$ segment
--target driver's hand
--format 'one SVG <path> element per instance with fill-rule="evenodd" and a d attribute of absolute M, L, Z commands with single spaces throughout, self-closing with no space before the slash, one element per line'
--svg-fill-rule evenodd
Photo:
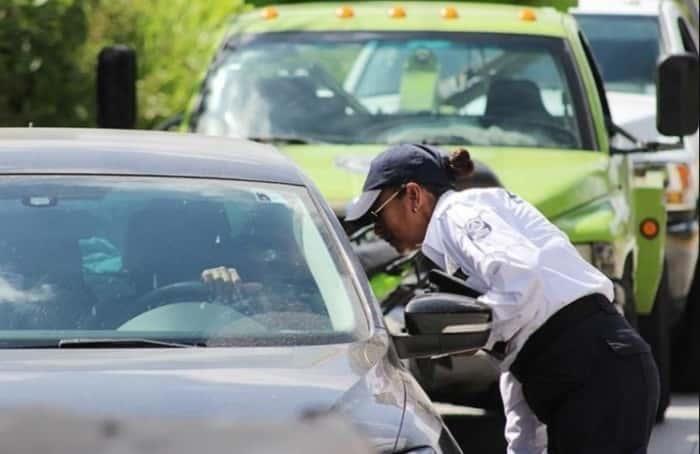
<path fill-rule="evenodd" d="M 208 286 L 215 301 L 228 302 L 242 299 L 241 290 L 241 280 L 236 268 L 218 267 L 204 270 L 201 275 L 202 282 Z"/>

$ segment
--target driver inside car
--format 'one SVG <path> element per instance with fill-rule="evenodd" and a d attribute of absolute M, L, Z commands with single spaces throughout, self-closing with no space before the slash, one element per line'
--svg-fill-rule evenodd
<path fill-rule="evenodd" d="M 319 298 L 319 291 L 301 250 L 292 212 L 287 206 L 279 203 L 268 203 L 257 208 L 238 233 L 235 243 L 237 257 L 246 257 L 243 268 L 228 266 L 221 262 L 221 266 L 207 267 L 201 272 L 201 281 L 209 287 L 213 300 L 232 301 L 251 294 L 257 294 L 266 311 L 283 312 L 295 311 L 304 312 L 313 309 L 320 310 L 320 306 L 315 307 L 314 302 Z"/>
<path fill-rule="evenodd" d="M 187 283 L 196 288 L 195 281 L 200 281 L 208 287 L 211 301 L 231 305 L 241 312 L 248 315 L 275 310 L 289 310 L 300 298 L 289 298 L 287 294 L 291 287 L 296 292 L 318 293 L 293 234 L 294 224 L 292 211 L 282 203 L 262 202 L 248 213 L 235 213 L 237 221 L 242 221 L 234 236 L 224 204 L 207 201 L 179 200 L 155 200 L 131 217 L 126 237 L 125 270 L 130 274 L 138 295 L 147 296 L 167 288 Z"/>

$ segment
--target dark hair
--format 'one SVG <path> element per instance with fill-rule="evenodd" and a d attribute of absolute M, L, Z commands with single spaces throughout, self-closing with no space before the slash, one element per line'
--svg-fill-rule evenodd
<path fill-rule="evenodd" d="M 468 150 L 463 148 L 455 150 L 451 153 L 448 159 L 448 170 L 452 181 L 457 181 L 468 178 L 473 173 L 475 166 Z"/>
<path fill-rule="evenodd" d="M 444 164 L 445 169 L 448 175 L 448 182 L 444 185 L 439 185 L 431 184 L 422 186 L 437 198 L 450 189 L 454 189 L 465 186 L 464 181 L 471 176 L 474 170 L 475 166 L 468 150 L 461 148 L 450 153 L 450 155 L 445 157 Z"/>

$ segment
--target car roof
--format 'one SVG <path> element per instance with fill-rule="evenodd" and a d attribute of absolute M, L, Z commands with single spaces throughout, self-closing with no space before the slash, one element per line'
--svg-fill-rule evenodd
<path fill-rule="evenodd" d="M 358 2 L 352 3 L 304 3 L 274 6 L 273 19 L 265 19 L 266 8 L 254 10 L 235 19 L 231 31 L 233 33 L 253 33 L 303 31 L 427 31 L 503 33 L 565 37 L 567 34 L 563 19 L 565 15 L 550 7 L 538 8 L 524 6 L 471 3 L 404 2 L 398 4 L 405 10 L 406 16 L 397 20 L 389 16 L 389 10 L 397 4 L 378 2 Z M 448 6 L 454 7 L 460 17 L 452 19 L 442 18 L 442 10 Z M 354 15 L 349 18 L 339 18 L 337 12 L 344 7 L 351 7 Z M 535 13 L 536 19 L 531 21 L 521 19 L 521 14 L 526 8 Z"/>
<path fill-rule="evenodd" d="M 243 180 L 302 185 L 306 185 L 306 180 L 294 163 L 270 146 L 248 141 L 184 133 L 128 130 L 45 128 L 0 128 L 0 174 L 82 174 L 168 176 Z"/>
<path fill-rule="evenodd" d="M 578 5 L 570 10 L 574 14 L 595 14 L 618 15 L 655 16 L 659 16 L 659 10 L 660 0 L 655 0 L 578 0 Z"/>

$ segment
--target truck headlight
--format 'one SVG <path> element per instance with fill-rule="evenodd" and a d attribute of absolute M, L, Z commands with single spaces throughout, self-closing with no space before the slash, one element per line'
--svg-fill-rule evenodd
<path fill-rule="evenodd" d="M 692 180 L 693 176 L 689 165 L 685 163 L 669 163 L 667 166 L 667 186 L 665 190 L 665 197 L 667 205 L 670 210 L 678 209 L 682 209 L 686 206 L 694 206 L 692 186 Z"/>
<path fill-rule="evenodd" d="M 607 276 L 614 276 L 616 267 L 614 249 L 612 244 L 603 242 L 597 242 L 593 243 L 575 244 L 575 246 L 580 255 L 587 261 L 600 270 Z"/>

